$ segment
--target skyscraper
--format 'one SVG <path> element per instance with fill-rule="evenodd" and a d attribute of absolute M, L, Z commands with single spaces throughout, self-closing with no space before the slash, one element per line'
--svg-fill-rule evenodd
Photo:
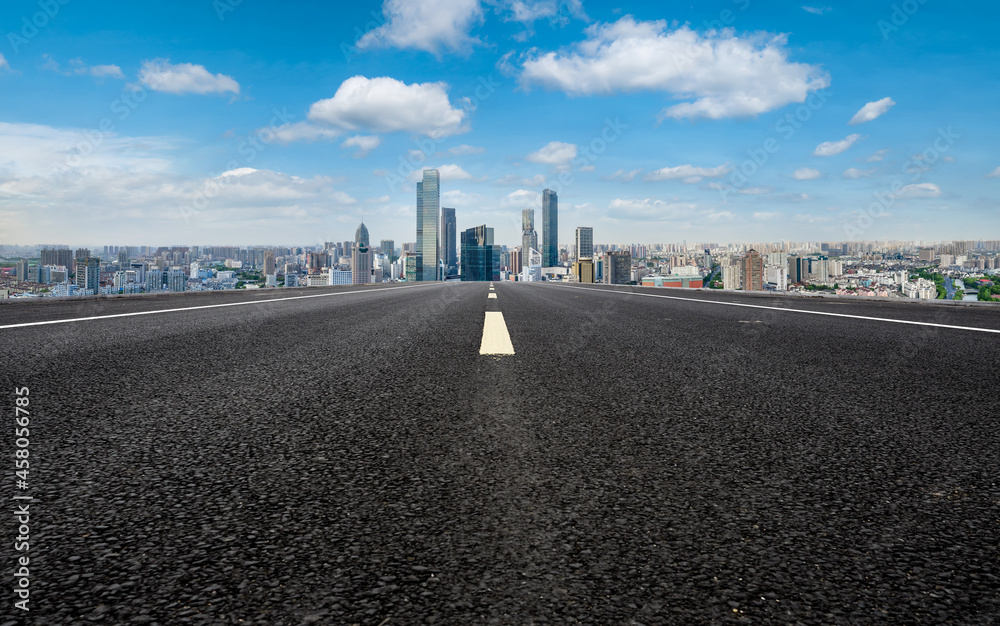
<path fill-rule="evenodd" d="M 744 290 L 762 291 L 764 282 L 764 258 L 755 250 L 751 249 L 742 260 L 742 281 Z"/>
<path fill-rule="evenodd" d="M 589 227 L 576 227 L 576 260 L 592 259 L 593 255 L 593 228 Z"/>
<path fill-rule="evenodd" d="M 534 223 L 534 209 L 522 209 L 522 245 L 521 266 L 514 268 L 518 271 L 523 270 L 523 265 L 527 260 L 531 250 L 539 251 L 538 243 Z"/>
<path fill-rule="evenodd" d="M 456 217 L 454 208 L 442 208 L 440 252 L 440 259 L 444 265 L 446 275 L 453 275 L 457 273 L 457 267 L 458 261 L 456 243 Z"/>
<path fill-rule="evenodd" d="M 96 295 L 100 293 L 100 287 L 99 283 L 100 277 L 100 263 L 99 258 L 89 257 L 77 259 L 75 279 L 77 287 L 82 290 L 90 290 Z"/>
<path fill-rule="evenodd" d="M 478 227 L 465 230 L 461 235 L 461 249 L 462 281 L 500 281 L 500 246 L 494 244 L 494 229 L 483 225 Z"/>
<path fill-rule="evenodd" d="M 438 169 L 423 170 L 423 181 L 417 183 L 417 231 L 416 254 L 416 271 L 417 281 L 437 281 L 437 274 L 439 238 L 438 234 L 440 215 L 440 175 Z"/>
<path fill-rule="evenodd" d="M 554 267 L 559 265 L 558 233 L 558 198 L 556 192 L 546 188 L 543 192 L 542 203 L 543 238 L 542 251 L 543 266 Z"/>
<path fill-rule="evenodd" d="M 23 259 L 16 262 L 16 272 L 15 276 L 17 281 L 28 281 L 29 265 L 27 260 Z"/>
<path fill-rule="evenodd" d="M 276 275 L 276 261 L 275 256 L 273 251 L 269 250 L 264 252 L 264 275 Z"/>
<path fill-rule="evenodd" d="M 391 262 L 396 260 L 395 252 L 395 247 L 394 240 L 381 240 L 380 245 L 380 249 L 381 253 L 389 257 Z"/>
<path fill-rule="evenodd" d="M 127 267 L 129 262 L 128 251 L 126 247 L 121 247 L 118 251 L 118 263 L 120 271 L 124 271 Z"/>
<path fill-rule="evenodd" d="M 355 244 L 358 246 L 363 246 L 366 248 L 370 247 L 369 232 L 365 224 L 362 222 L 359 226 L 356 231 L 355 238 Z"/>
<path fill-rule="evenodd" d="M 604 284 L 628 284 L 631 280 L 631 255 L 630 251 L 618 251 L 616 252 L 610 252 L 604 256 L 603 263 L 604 266 L 603 273 Z"/>
<path fill-rule="evenodd" d="M 352 255 L 352 272 L 353 284 L 368 284 L 372 282 L 373 253 L 367 245 L 359 245 L 354 248 Z"/>

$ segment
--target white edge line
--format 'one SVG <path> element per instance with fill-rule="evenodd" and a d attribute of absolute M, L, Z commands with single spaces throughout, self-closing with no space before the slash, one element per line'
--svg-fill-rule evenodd
<path fill-rule="evenodd" d="M 592 291 L 615 293 L 622 295 L 632 295 L 695 302 L 772 310 L 778 311 L 847 318 L 876 321 L 932 327 L 1000 334 L 1000 330 L 914 321 L 845 314 L 778 307 L 693 298 L 634 292 L 628 292 L 615 289 L 591 289 L 584 287 L 572 287 L 568 285 L 559 285 L 567 288 L 584 289 Z"/>
<path fill-rule="evenodd" d="M 329 293 L 298 296 L 270 298 L 263 300 L 207 305 L 125 313 L 99 316 L 14 324 L 0 326 L 0 330 L 18 328 L 96 320 L 145 315 L 237 306 L 261 304 L 311 298 L 327 297 L 384 291 L 413 288 L 421 286 L 430 286 L 436 283 L 427 283 L 429 284 L 377 289 L 341 291 L 333 293 Z"/>

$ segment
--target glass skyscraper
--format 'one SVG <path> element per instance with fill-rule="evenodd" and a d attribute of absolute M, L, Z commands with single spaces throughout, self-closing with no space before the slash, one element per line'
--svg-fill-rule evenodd
<path fill-rule="evenodd" d="M 527 208 L 522 210 L 522 238 L 521 265 L 518 270 L 523 269 L 523 265 L 526 264 L 529 258 L 530 250 L 534 250 L 539 252 L 536 232 L 534 222 L 534 209 Z"/>
<path fill-rule="evenodd" d="M 453 275 L 457 273 L 457 267 L 458 263 L 456 243 L 456 217 L 454 208 L 442 208 L 440 253 L 440 259 L 443 263 L 446 275 Z"/>
<path fill-rule="evenodd" d="M 416 281 L 436 281 L 438 277 L 440 201 L 440 175 L 437 169 L 423 170 L 423 181 L 417 183 L 417 230 L 416 253 Z"/>
<path fill-rule="evenodd" d="M 461 281 L 500 281 L 501 246 L 494 245 L 494 229 L 483 225 L 462 231 L 461 238 L 461 262 L 462 268 Z"/>
<path fill-rule="evenodd" d="M 558 198 L 556 193 L 550 189 L 544 189 L 542 196 L 542 214 L 543 240 L 541 253 L 543 267 L 555 267 L 559 265 L 558 231 Z"/>
<path fill-rule="evenodd" d="M 576 232 L 576 256 L 577 260 L 586 259 L 591 259 L 594 253 L 593 246 L 593 227 L 577 227 Z"/>

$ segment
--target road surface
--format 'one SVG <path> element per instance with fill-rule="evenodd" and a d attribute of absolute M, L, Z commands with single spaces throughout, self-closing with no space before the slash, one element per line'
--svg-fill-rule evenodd
<path fill-rule="evenodd" d="M 1000 617 L 1000 402 L 996 393 L 1000 308 L 844 301 L 663 289 L 448 282 L 441 284 L 0 304 L 0 355 L 6 412 L 13 419 L 16 386 L 30 388 L 30 473 L 27 490 L 17 490 L 11 467 L 7 493 L 30 495 L 30 613 L 17 610 L 10 591 L 1 614 L 18 623 L 274 624 L 551 623 L 634 624 L 693 623 L 993 623 Z M 14 588 L 16 520 L 7 515 L 3 552 L 6 589 Z M 16 440 L 10 427 L 0 447 L 11 460 Z"/>

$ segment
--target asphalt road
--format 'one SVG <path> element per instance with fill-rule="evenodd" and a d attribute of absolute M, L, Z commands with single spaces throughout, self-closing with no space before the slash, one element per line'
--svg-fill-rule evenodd
<path fill-rule="evenodd" d="M 539 623 L 646 624 L 675 623 L 994 623 L 1000 619 L 1000 441 L 997 363 L 1000 334 L 967 329 L 1000 329 L 1000 308 L 833 301 L 667 290 L 496 283 L 494 301 L 485 282 L 296 291 L 311 298 L 24 327 L 16 324 L 237 302 L 276 294 L 239 294 L 5 304 L 0 307 L 0 377 L 8 421 L 13 421 L 14 387 L 30 388 L 30 489 L 17 490 L 9 468 L 7 496 L 31 494 L 30 552 L 12 550 L 19 523 L 8 513 L 2 526 L 3 610 L 11 623 L 284 624 Z M 486 310 L 502 312 L 515 355 L 479 355 Z M 30 613 L 14 609 L 15 557 L 30 554 Z M 11 466 L 15 435 L 9 427 L 0 448 Z M 935 324 L 898 324 L 862 316 Z"/>

